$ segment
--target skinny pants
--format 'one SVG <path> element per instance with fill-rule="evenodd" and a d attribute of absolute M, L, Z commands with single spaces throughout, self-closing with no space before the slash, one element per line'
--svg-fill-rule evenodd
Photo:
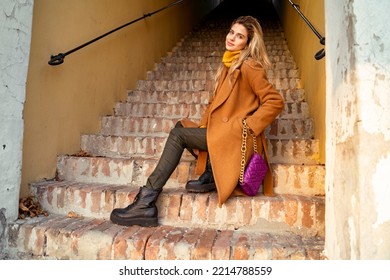
<path fill-rule="evenodd" d="M 179 163 L 184 149 L 189 150 L 191 154 L 197 157 L 194 153 L 192 149 L 197 149 L 207 151 L 206 128 L 184 128 L 179 121 L 171 131 L 167 140 L 162 154 L 156 167 L 152 173 L 148 178 L 146 184 L 146 188 L 152 188 L 156 190 L 161 190 Z"/>

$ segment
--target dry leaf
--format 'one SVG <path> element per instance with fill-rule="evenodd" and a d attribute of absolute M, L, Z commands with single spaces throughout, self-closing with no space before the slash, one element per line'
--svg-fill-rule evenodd
<path fill-rule="evenodd" d="M 75 212 L 71 211 L 69 211 L 67 216 L 70 218 L 78 218 L 81 216 Z"/>
<path fill-rule="evenodd" d="M 21 198 L 19 201 L 19 213 L 18 217 L 19 219 L 23 219 L 29 217 L 35 217 L 41 215 L 48 216 L 48 213 L 42 209 L 40 203 L 33 197 L 35 196 L 30 196 L 26 198 Z"/>

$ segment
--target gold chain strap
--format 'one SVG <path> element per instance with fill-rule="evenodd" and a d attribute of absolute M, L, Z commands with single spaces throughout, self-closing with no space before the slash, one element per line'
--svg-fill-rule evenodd
<path fill-rule="evenodd" d="M 249 128 L 246 122 L 246 119 L 243 119 L 243 126 L 242 139 L 241 154 L 242 152 L 241 161 L 241 167 L 240 171 L 239 182 L 242 184 L 244 180 L 244 172 L 246 164 L 245 156 L 246 154 L 247 145 L 246 139 L 247 141 L 248 128 L 253 140 L 253 148 L 255 153 L 257 153 L 257 144 L 256 137 L 253 133 Z"/>

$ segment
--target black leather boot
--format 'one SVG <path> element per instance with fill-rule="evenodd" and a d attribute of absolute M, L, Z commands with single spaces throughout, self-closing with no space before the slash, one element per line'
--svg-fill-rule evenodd
<path fill-rule="evenodd" d="M 196 180 L 191 180 L 187 182 L 186 187 L 185 187 L 188 192 L 193 192 L 197 193 L 210 192 L 216 190 L 216 186 L 215 184 L 212 170 L 211 165 L 209 158 L 207 160 L 205 172 Z"/>
<path fill-rule="evenodd" d="M 158 212 L 157 208 L 155 204 L 158 197 L 162 190 L 155 190 L 151 188 L 147 188 L 145 187 L 141 187 L 132 204 L 131 204 L 125 208 L 116 208 L 111 212 L 110 219 L 113 223 L 126 226 L 137 225 L 147 227 L 152 227 L 158 225 Z"/>

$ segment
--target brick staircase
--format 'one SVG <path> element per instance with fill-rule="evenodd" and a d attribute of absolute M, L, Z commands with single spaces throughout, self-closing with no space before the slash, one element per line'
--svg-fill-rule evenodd
<path fill-rule="evenodd" d="M 213 84 L 213 76 L 219 64 L 224 48 L 224 37 L 231 21 L 220 16 L 210 16 L 204 23 L 187 36 L 147 74 L 147 79 L 139 81 L 136 90 L 129 90 L 127 101 L 115 104 L 114 115 L 101 117 L 101 132 L 96 135 L 81 135 L 81 153 L 74 155 L 62 155 L 58 157 L 56 180 L 31 183 L 31 189 L 49 215 L 17 221 L 8 226 L 8 245 L 11 258 L 21 259 L 198 259 L 240 260 L 255 259 L 323 259 L 325 226 L 324 215 L 325 210 L 324 189 L 325 167 L 318 164 L 318 140 L 313 139 L 313 125 L 295 64 L 289 51 L 281 28 L 277 20 L 262 22 L 267 48 L 274 67 L 269 73 L 270 80 L 283 96 L 286 102 L 285 110 L 267 130 L 268 149 L 275 178 L 275 197 L 240 197 L 231 199 L 221 208 L 217 207 L 217 193 L 199 194 L 187 193 L 183 187 L 188 180 L 198 177 L 194 174 L 195 161 L 189 153 L 185 152 L 179 165 L 169 180 L 158 201 L 160 227 L 145 228 L 137 226 L 125 227 L 112 224 L 108 219 L 112 208 L 127 206 L 156 165 L 169 132 L 178 120 L 185 117 L 198 121 L 208 101 Z"/>

